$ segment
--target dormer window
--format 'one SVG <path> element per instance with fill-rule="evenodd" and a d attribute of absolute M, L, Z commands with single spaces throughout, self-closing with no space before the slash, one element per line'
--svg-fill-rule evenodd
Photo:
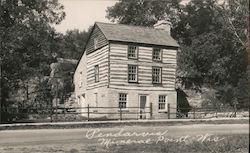
<path fill-rule="evenodd" d="M 128 58 L 135 59 L 139 58 L 138 57 L 138 47 L 137 46 L 129 45 L 128 48 Z"/>
<path fill-rule="evenodd" d="M 155 61 L 162 61 L 162 49 L 157 48 L 153 48 L 152 59 Z"/>
<path fill-rule="evenodd" d="M 97 49 L 98 45 L 98 39 L 96 38 L 94 38 L 94 49 Z"/>

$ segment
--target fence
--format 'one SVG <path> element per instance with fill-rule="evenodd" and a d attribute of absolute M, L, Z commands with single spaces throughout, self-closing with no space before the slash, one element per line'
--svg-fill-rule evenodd
<path fill-rule="evenodd" d="M 152 105 L 151 103 L 149 107 L 145 107 L 142 109 L 139 107 L 128 107 L 124 108 L 118 107 L 93 107 L 88 105 L 87 107 L 58 107 L 36 108 L 4 108 L 1 110 L 2 118 L 6 119 L 2 122 L 6 123 L 25 122 L 46 122 L 69 121 L 80 121 L 103 120 L 122 120 L 127 119 L 125 120 L 134 119 L 152 119 Z"/>
<path fill-rule="evenodd" d="M 103 120 L 118 120 L 141 119 L 151 119 L 155 118 L 155 114 L 158 112 L 153 112 L 153 107 L 151 102 L 149 107 L 144 107 L 143 109 L 139 107 L 126 107 L 125 109 L 120 107 L 93 107 L 88 105 L 87 107 L 58 107 L 36 108 L 2 108 L 1 113 L 2 119 L 4 119 L 2 123 L 31 122 L 46 122 L 69 121 L 80 121 Z M 241 113 L 236 106 L 232 108 L 225 107 L 221 107 L 213 109 L 209 108 L 195 108 L 197 107 L 189 108 L 185 108 L 175 107 L 169 104 L 167 106 L 167 113 L 160 119 L 170 119 L 174 118 L 193 119 L 207 118 L 230 117 L 235 117 Z M 248 112 L 245 113 L 248 114 Z"/>
<path fill-rule="evenodd" d="M 244 113 L 242 110 L 238 110 L 236 106 L 236 105 L 233 107 L 221 107 L 213 108 L 195 107 L 186 108 L 176 107 L 171 107 L 169 104 L 168 108 L 169 116 L 172 114 L 176 115 L 176 118 L 191 119 L 195 119 L 210 118 L 227 117 L 235 117 L 240 114 Z M 171 109 L 172 110 L 176 110 L 175 113 L 171 113 Z M 246 115 L 247 117 L 247 112 L 245 112 L 245 117 Z"/>

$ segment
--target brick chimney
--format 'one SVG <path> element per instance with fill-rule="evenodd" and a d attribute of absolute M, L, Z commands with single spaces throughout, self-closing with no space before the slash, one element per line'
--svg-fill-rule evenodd
<path fill-rule="evenodd" d="M 165 20 L 161 20 L 157 22 L 154 26 L 155 29 L 165 30 L 170 36 L 171 22 Z"/>

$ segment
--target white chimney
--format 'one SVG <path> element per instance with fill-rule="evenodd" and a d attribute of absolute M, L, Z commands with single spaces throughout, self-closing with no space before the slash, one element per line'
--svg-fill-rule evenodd
<path fill-rule="evenodd" d="M 171 22 L 165 20 L 161 20 L 157 22 L 154 26 L 155 29 L 165 30 L 170 36 Z"/>

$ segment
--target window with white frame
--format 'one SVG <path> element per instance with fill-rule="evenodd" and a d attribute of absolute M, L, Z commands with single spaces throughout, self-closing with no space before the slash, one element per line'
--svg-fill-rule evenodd
<path fill-rule="evenodd" d="M 128 82 L 137 82 L 138 70 L 138 66 L 136 65 L 128 65 Z"/>
<path fill-rule="evenodd" d="M 97 49 L 98 45 L 98 39 L 96 38 L 94 38 L 94 49 Z"/>
<path fill-rule="evenodd" d="M 162 83 L 162 68 L 160 67 L 152 67 L 152 83 L 158 84 Z"/>
<path fill-rule="evenodd" d="M 99 82 L 99 65 L 97 65 L 94 67 L 95 75 L 95 82 Z"/>
<path fill-rule="evenodd" d="M 80 80 L 79 87 L 80 89 L 83 85 L 82 77 L 83 77 L 82 71 L 78 74 L 80 74 L 79 77 L 79 82 Z"/>
<path fill-rule="evenodd" d="M 159 108 L 158 106 L 159 110 L 166 110 L 166 105 L 167 101 L 166 100 L 166 96 L 164 95 L 159 95 L 159 102 L 158 100 Z"/>
<path fill-rule="evenodd" d="M 162 61 L 162 49 L 158 48 L 153 48 L 152 59 L 155 61 Z"/>
<path fill-rule="evenodd" d="M 120 93 L 119 96 L 119 108 L 126 108 L 127 100 L 127 94 L 125 93 Z"/>
<path fill-rule="evenodd" d="M 138 47 L 136 46 L 129 45 L 128 48 L 128 58 L 130 58 L 137 59 L 138 57 Z"/>

